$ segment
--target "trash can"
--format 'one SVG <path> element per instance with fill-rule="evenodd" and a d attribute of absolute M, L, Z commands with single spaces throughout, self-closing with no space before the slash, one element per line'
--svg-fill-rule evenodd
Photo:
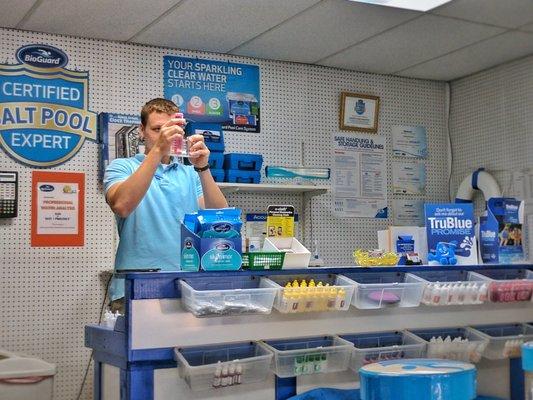
<path fill-rule="evenodd" d="M 474 365 L 462 362 L 437 359 L 412 359 L 410 360 L 399 360 L 385 361 L 366 365 L 359 370 L 361 386 L 361 400 L 472 400 L 476 398 L 476 370 Z"/>
<path fill-rule="evenodd" d="M 0 349 L 0 400 L 52 400 L 53 396 L 53 381 L 56 370 L 56 366 L 40 359 L 27 356 L 14 354 Z"/>

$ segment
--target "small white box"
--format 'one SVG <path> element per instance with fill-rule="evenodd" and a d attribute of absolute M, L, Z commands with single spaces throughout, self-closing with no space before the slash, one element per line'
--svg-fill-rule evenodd
<path fill-rule="evenodd" d="M 282 252 L 286 252 L 282 268 L 286 269 L 289 268 L 304 268 L 308 267 L 310 261 L 311 255 L 310 251 L 306 248 L 294 237 L 267 237 L 263 245 L 263 251 Z"/>

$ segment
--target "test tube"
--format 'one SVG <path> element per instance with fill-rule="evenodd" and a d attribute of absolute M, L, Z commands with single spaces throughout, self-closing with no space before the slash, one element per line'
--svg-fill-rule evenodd
<path fill-rule="evenodd" d="M 172 141 L 170 149 L 170 155 L 174 157 L 188 157 L 188 142 L 186 138 L 182 136 L 178 136 Z M 182 119 L 184 117 L 183 113 L 175 113 L 172 118 Z M 180 124 L 181 128 L 185 126 L 185 124 Z"/>

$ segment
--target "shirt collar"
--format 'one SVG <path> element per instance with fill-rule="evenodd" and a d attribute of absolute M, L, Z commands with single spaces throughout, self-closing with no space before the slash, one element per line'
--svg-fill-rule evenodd
<path fill-rule="evenodd" d="M 176 157 L 171 157 L 171 160 L 168 168 L 166 169 L 176 168 L 181 164 L 178 160 L 178 158 Z M 146 156 L 145 154 L 139 153 L 134 156 L 136 160 L 140 161 L 138 162 L 143 162 Z M 162 168 L 164 169 L 162 164 L 160 164 L 158 168 Z"/>

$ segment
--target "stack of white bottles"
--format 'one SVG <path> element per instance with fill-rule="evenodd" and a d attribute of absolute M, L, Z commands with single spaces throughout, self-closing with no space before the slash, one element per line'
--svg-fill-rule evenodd
<path fill-rule="evenodd" d="M 114 312 L 114 313 L 109 310 L 105 310 L 104 316 L 101 324 L 113 330 L 117 319 L 117 318 L 122 315 L 117 311 Z"/>
<path fill-rule="evenodd" d="M 486 343 L 469 342 L 468 338 L 456 337 L 453 340 L 449 335 L 444 339 L 440 336 L 438 337 L 432 337 L 428 346 L 427 353 L 427 358 L 438 358 L 471 362 L 479 362 Z"/>
<path fill-rule="evenodd" d="M 422 300 L 422 303 L 426 305 L 462 305 L 481 304 L 488 300 L 488 283 L 462 282 L 456 282 L 444 283 L 436 282 L 427 284 L 425 288 Z"/>
<path fill-rule="evenodd" d="M 502 355 L 505 358 L 511 358 L 520 357 L 521 355 L 521 347 L 524 342 L 523 339 L 514 339 L 510 340 L 507 340 L 505 343 L 503 348 Z"/>
<path fill-rule="evenodd" d="M 223 364 L 219 361 L 218 361 L 214 375 L 213 382 L 212 384 L 213 388 L 218 388 L 230 386 L 243 383 L 242 382 L 243 367 L 242 364 L 233 362 L 229 364 Z"/>

